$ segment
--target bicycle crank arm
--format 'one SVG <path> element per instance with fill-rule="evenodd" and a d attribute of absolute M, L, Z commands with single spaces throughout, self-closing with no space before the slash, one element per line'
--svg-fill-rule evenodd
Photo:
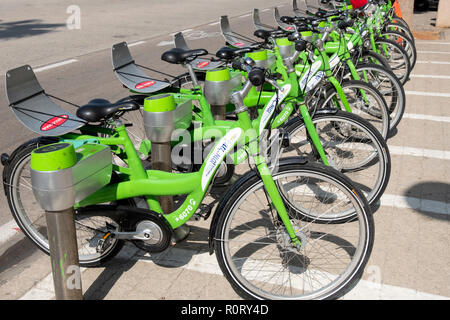
<path fill-rule="evenodd" d="M 143 231 L 125 232 L 117 232 L 115 231 L 111 232 L 111 237 L 120 240 L 142 240 L 146 241 L 152 239 L 152 234 L 151 230 L 141 230 Z"/>

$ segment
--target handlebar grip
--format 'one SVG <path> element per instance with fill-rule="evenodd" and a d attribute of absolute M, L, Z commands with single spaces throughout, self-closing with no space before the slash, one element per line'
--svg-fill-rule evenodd
<path fill-rule="evenodd" d="M 265 79 L 265 70 L 261 68 L 258 67 L 254 67 L 248 74 L 248 79 L 252 84 L 254 86 L 260 86 L 264 83 Z"/>

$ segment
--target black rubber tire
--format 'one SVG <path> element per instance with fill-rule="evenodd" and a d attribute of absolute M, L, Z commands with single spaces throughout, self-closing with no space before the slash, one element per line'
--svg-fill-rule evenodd
<path fill-rule="evenodd" d="M 385 57 L 371 50 L 363 50 L 361 58 L 366 60 L 359 60 L 354 62 L 356 66 L 360 64 L 366 64 L 368 63 L 380 65 L 390 70 L 391 70 L 389 63 Z"/>

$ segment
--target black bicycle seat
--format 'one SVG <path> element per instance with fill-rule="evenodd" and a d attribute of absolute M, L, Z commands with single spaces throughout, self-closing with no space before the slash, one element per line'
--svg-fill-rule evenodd
<path fill-rule="evenodd" d="M 241 48 L 237 48 L 223 47 L 216 52 L 216 57 L 223 60 L 228 60 L 226 61 L 232 60 L 236 57 L 244 53 L 252 52 L 254 49 L 249 47 Z"/>
<path fill-rule="evenodd" d="M 199 56 L 207 55 L 208 51 L 204 49 L 199 49 L 187 50 L 179 48 L 174 48 L 168 51 L 167 51 L 162 54 L 161 59 L 165 61 L 170 63 L 175 64 L 185 63 L 188 59 L 192 58 L 193 59 L 197 58 Z"/>
<path fill-rule="evenodd" d="M 78 108 L 76 115 L 80 118 L 89 122 L 98 122 L 102 120 L 106 119 L 110 117 L 117 112 L 122 111 L 128 111 L 137 110 L 141 108 L 138 102 L 132 99 L 122 99 L 115 103 L 112 103 L 107 100 L 103 99 L 93 99 L 86 104 Z"/>

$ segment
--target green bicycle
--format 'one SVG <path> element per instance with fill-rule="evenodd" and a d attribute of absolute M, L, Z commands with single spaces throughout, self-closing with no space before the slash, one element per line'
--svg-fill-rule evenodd
<path fill-rule="evenodd" d="M 338 79 L 341 84 L 343 80 L 362 80 L 372 85 L 381 93 L 387 104 L 390 117 L 390 123 L 389 130 L 393 130 L 399 123 L 404 113 L 406 97 L 402 84 L 391 70 L 389 65 L 386 61 L 387 68 L 383 65 L 372 63 L 361 63 L 360 61 L 363 55 L 370 53 L 353 44 L 359 42 L 360 37 L 358 31 L 351 35 L 347 35 L 344 31 L 349 27 L 353 26 L 353 22 L 347 18 L 346 13 L 340 13 L 341 18 L 338 24 L 338 28 L 334 28 L 329 34 L 332 39 L 336 39 L 336 41 L 327 41 L 323 44 L 319 43 L 320 47 L 324 47 L 324 51 L 329 57 L 329 64 L 334 76 Z M 258 9 L 254 9 L 253 16 L 253 22 L 257 30 L 273 31 L 277 28 L 261 22 Z M 312 40 L 313 35 L 312 31 L 304 31 L 299 33 L 301 34 L 301 38 L 314 44 Z M 280 16 L 279 21 L 283 26 L 283 29 L 294 29 L 293 25 L 285 24 L 284 26 Z M 308 21 L 309 25 L 313 20 L 310 18 L 306 19 L 302 17 L 298 22 L 304 22 Z M 314 52 L 309 51 L 316 56 L 324 54 L 315 48 Z M 302 61 L 307 61 L 307 55 L 303 53 L 299 55 Z M 302 69 L 301 64 L 297 67 L 297 74 L 301 75 Z M 297 20 L 287 17 L 283 17 L 289 21 L 293 21 Z M 304 24 L 298 26 L 304 30 Z M 301 16 L 296 13 L 297 18 Z M 292 30 L 287 32 L 292 34 Z M 286 43 L 288 48 L 289 42 Z M 376 56 L 377 54 L 370 52 Z"/>
<path fill-rule="evenodd" d="M 286 148 L 273 153 L 307 156 L 311 161 L 319 161 L 327 165 L 331 165 L 351 178 L 365 194 L 370 204 L 375 203 L 382 194 L 389 180 L 390 158 L 386 143 L 375 128 L 357 116 L 335 109 L 320 109 L 311 114 L 300 92 L 298 76 L 292 71 L 286 81 L 269 81 L 263 90 L 251 89 L 244 99 L 245 105 L 250 108 L 253 122 L 257 125 L 265 115 L 264 107 L 279 94 L 280 104 L 270 125 L 271 130 L 279 128 L 287 133 L 291 140 L 296 142 L 295 147 Z M 205 68 L 205 63 L 197 58 L 177 60 L 170 57 L 174 56 L 198 53 L 200 49 L 190 50 L 180 33 L 174 36 L 177 48 L 163 53 L 163 59 L 169 62 L 184 65 L 189 71 L 183 78 L 183 84 L 177 94 L 197 101 L 198 108 L 194 115 L 194 120 L 201 124 L 190 133 L 190 144 L 205 138 L 201 130 L 208 130 L 208 128 L 226 126 L 228 122 L 215 118 L 213 111 L 221 108 L 233 112 L 235 106 L 222 94 L 229 91 L 227 87 L 239 86 L 241 77 L 247 73 L 239 68 L 238 64 L 233 64 L 235 68 L 230 71 L 216 66 L 207 71 L 199 72 Z M 135 93 L 151 95 L 153 90 L 158 93 L 159 89 L 146 88 L 142 90 L 136 90 L 140 83 L 153 80 L 138 68 L 124 43 L 113 46 L 113 62 L 117 76 L 121 82 Z M 216 52 L 216 56 L 225 61 L 232 61 L 246 53 L 257 65 L 265 66 L 266 50 L 248 48 L 232 49 L 225 47 Z M 245 160 L 247 155 L 241 152 L 234 159 L 233 165 L 224 166 L 219 182 L 223 182 L 230 178 L 233 171 L 233 166 Z M 129 119 L 132 123 L 138 123 L 142 114 L 137 112 L 132 114 L 133 120 Z M 299 116 L 293 116 L 296 109 L 300 111 Z M 143 136 L 143 127 L 136 136 Z M 280 88 L 288 88 L 282 95 Z M 185 89 L 187 83 L 195 86 Z M 175 88 L 168 88 L 169 92 L 174 92 Z M 140 144 L 147 143 L 139 138 Z M 274 48 L 277 55 L 279 48 Z M 198 83 L 204 83 L 202 88 Z M 271 137 L 278 135 L 274 132 Z M 344 220 L 349 217 L 342 216 Z M 272 88 L 277 88 L 275 93 Z M 237 83 L 231 83 L 237 79 Z M 224 115 L 224 111 L 218 113 Z"/>
<path fill-rule="evenodd" d="M 319 299 L 339 297 L 351 288 L 361 275 L 369 257 L 373 243 L 374 228 L 372 216 L 367 201 L 346 177 L 331 168 L 316 164 L 309 164 L 298 158 L 281 159 L 275 173 L 261 155 L 255 126 L 251 122 L 243 98 L 253 85 L 258 85 L 265 79 L 264 71 L 257 69 L 249 70 L 249 76 L 243 88 L 234 95 L 240 127 L 234 127 L 218 139 L 199 171 L 188 173 L 174 173 L 145 169 L 120 117 L 141 107 L 133 99 L 112 104 L 101 100 L 78 108 L 76 117 L 55 104 L 40 86 L 29 65 L 7 72 L 7 93 L 11 108 L 20 121 L 32 131 L 49 136 L 65 137 L 77 150 L 100 144 L 109 147 L 114 154 L 125 162 L 127 166 L 111 165 L 115 174 L 110 184 L 75 205 L 78 246 L 80 250 L 80 265 L 97 265 L 111 258 L 117 253 L 124 241 L 131 241 L 141 248 L 151 252 L 163 251 L 170 243 L 173 232 L 192 218 L 200 206 L 222 161 L 237 147 L 245 148 L 254 162 L 255 169 L 247 172 L 227 191 L 215 211 L 209 232 L 210 252 L 215 252 L 220 267 L 235 290 L 244 297 L 262 299 Z M 171 93 L 145 98 L 144 111 L 151 117 L 178 110 L 190 118 L 189 101 L 179 102 Z M 185 195 L 174 212 L 163 212 L 157 197 Z M 347 211 L 354 211 L 354 219 L 341 224 L 320 221 L 321 216 L 338 215 Z M 5 192 L 14 192 L 9 183 L 12 170 L 31 170 L 25 160 L 20 168 L 9 163 L 6 170 Z M 25 234 L 32 232 L 40 235 L 39 247 L 48 253 L 48 245 L 44 229 L 23 229 Z M 132 202 L 143 197 L 148 208 L 137 207 Z M 30 144 L 20 151 L 27 157 L 36 144 Z M 156 127 L 150 126 L 147 133 L 151 136 Z M 180 120 L 182 126 L 189 124 Z M 79 128 L 81 133 L 74 133 Z"/>

